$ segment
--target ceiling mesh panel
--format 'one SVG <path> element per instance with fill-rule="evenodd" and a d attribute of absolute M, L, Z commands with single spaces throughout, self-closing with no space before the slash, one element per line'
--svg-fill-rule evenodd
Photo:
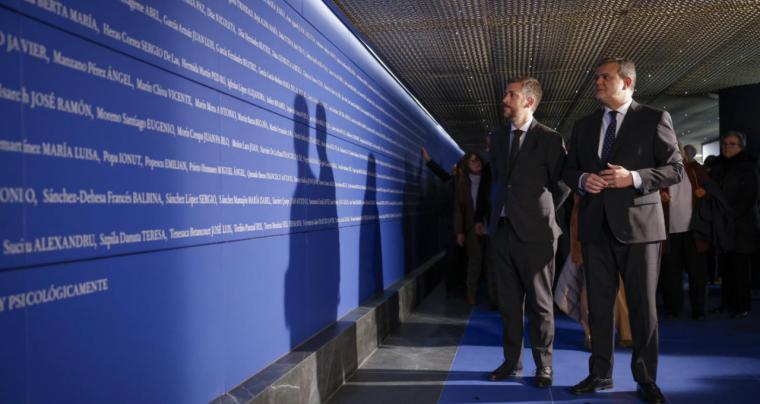
<path fill-rule="evenodd" d="M 567 133 L 575 120 L 595 110 L 599 106 L 592 97 L 592 71 L 595 62 L 604 56 L 621 56 L 633 59 L 637 65 L 638 80 L 635 98 L 645 102 L 665 96 L 706 94 L 723 88 L 760 82 L 760 0 L 538 0 L 516 1 L 479 0 L 334 0 L 367 39 L 369 43 L 460 145 L 466 149 L 480 146 L 485 133 L 501 125 L 501 99 L 507 78 L 527 74 L 537 77 L 544 87 L 544 98 L 536 114 L 538 119 Z"/>

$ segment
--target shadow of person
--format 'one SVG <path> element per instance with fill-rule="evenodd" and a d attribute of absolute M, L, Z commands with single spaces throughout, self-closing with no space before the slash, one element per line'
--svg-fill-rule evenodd
<path fill-rule="evenodd" d="M 309 205 L 308 212 L 309 219 L 321 219 L 319 230 L 310 234 L 309 241 L 309 264 L 316 298 L 312 305 L 315 310 L 310 314 L 317 318 L 322 328 L 337 319 L 338 307 L 340 299 L 340 273 L 341 265 L 339 228 L 337 220 L 336 192 L 334 175 L 332 165 L 328 158 L 327 151 L 327 121 L 325 108 L 321 102 L 316 105 L 316 146 L 320 168 L 318 185 L 313 186 L 309 197 L 321 202 L 316 205 Z"/>
<path fill-rule="evenodd" d="M 428 242 L 436 235 L 428 232 L 432 229 L 430 221 L 426 222 L 427 214 L 419 210 L 423 206 L 427 206 L 428 201 L 427 197 L 428 193 L 421 182 L 423 164 L 420 158 L 416 165 L 407 160 L 404 161 L 404 183 L 402 229 L 404 240 L 404 272 L 408 273 L 414 270 L 421 262 L 422 258 L 427 258 L 429 254 Z"/>
<path fill-rule="evenodd" d="M 285 276 L 284 305 L 286 322 L 290 336 L 290 349 L 294 348 L 337 319 L 339 299 L 340 267 L 340 249 L 337 219 L 336 196 L 333 171 L 326 152 L 326 113 L 323 104 L 318 104 L 316 110 L 316 146 L 320 168 L 319 178 L 316 177 L 309 163 L 310 131 L 309 122 L 310 118 L 307 101 L 302 95 L 296 95 L 294 102 L 293 149 L 297 159 L 297 171 L 298 181 L 291 202 L 290 219 L 306 226 L 291 231 L 289 238 L 289 264 Z"/>
<path fill-rule="evenodd" d="M 369 154 L 368 159 L 365 196 L 361 214 L 362 220 L 360 229 L 359 303 L 374 295 L 381 293 L 384 289 L 382 249 L 382 245 L 379 216 L 379 211 L 377 206 L 376 177 L 376 162 L 373 154 Z"/>
<path fill-rule="evenodd" d="M 408 160 L 404 160 L 404 175 L 402 209 L 402 233 L 404 241 L 404 273 L 410 272 L 414 258 L 412 257 L 415 253 L 413 246 L 413 241 L 414 223 L 418 201 L 417 196 L 417 190 L 414 185 L 414 180 L 412 172 L 412 166 Z"/>
<path fill-rule="evenodd" d="M 309 273 L 307 269 L 306 252 L 308 248 L 307 234 L 291 231 L 289 238 L 289 265 L 285 276 L 284 305 L 286 322 L 290 335 L 290 345 L 291 349 L 303 342 L 312 332 L 315 326 L 306 313 L 309 308 Z M 290 216 L 291 221 L 305 220 L 307 216 L 307 205 L 296 202 L 303 198 L 308 198 L 308 183 L 316 178 L 306 160 L 308 158 L 309 114 L 307 102 L 303 96 L 297 95 L 294 100 L 293 131 L 293 149 L 297 159 L 297 175 L 298 181 L 291 201 Z"/>

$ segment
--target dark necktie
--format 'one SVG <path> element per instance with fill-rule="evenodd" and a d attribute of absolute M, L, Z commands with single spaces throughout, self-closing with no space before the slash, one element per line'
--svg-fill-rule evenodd
<path fill-rule="evenodd" d="M 505 178 L 509 179 L 519 151 L 520 143 L 519 145 L 520 138 L 523 133 L 521 130 L 517 129 L 513 131 L 512 139 L 510 145 L 508 163 Z M 504 213 L 502 217 L 507 217 L 506 210 L 508 193 L 505 193 L 504 203 L 504 207 L 502 211 Z"/>
<path fill-rule="evenodd" d="M 617 127 L 616 119 L 617 111 L 611 110 L 609 112 L 610 116 L 610 120 L 609 124 L 606 129 L 602 149 L 601 160 L 603 164 L 607 163 L 615 140 Z"/>
<path fill-rule="evenodd" d="M 509 172 L 510 172 L 515 163 L 519 149 L 519 144 L 520 138 L 523 133 L 521 130 L 517 129 L 513 131 L 513 136 L 510 147 L 509 158 L 508 165 L 509 163 Z"/>

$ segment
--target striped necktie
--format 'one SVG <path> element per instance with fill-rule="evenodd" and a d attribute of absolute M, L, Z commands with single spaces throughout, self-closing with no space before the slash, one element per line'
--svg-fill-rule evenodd
<path fill-rule="evenodd" d="M 613 146 L 616 136 L 617 125 L 616 120 L 617 111 L 611 110 L 609 112 L 610 116 L 610 120 L 609 124 L 606 129 L 602 149 L 601 161 L 605 164 L 607 163 L 610 156 L 611 150 Z"/>

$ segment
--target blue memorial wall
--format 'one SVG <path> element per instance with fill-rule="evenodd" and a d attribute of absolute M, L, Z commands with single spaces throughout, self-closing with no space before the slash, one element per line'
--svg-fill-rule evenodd
<path fill-rule="evenodd" d="M 0 403 L 97 402 L 199 403 L 214 400 L 440 252 L 446 229 L 442 220 L 443 186 L 427 172 L 418 153 L 422 145 L 449 167 L 462 153 L 443 130 L 389 74 L 331 8 L 319 1 L 195 1 L 110 1 L 0 0 Z"/>

